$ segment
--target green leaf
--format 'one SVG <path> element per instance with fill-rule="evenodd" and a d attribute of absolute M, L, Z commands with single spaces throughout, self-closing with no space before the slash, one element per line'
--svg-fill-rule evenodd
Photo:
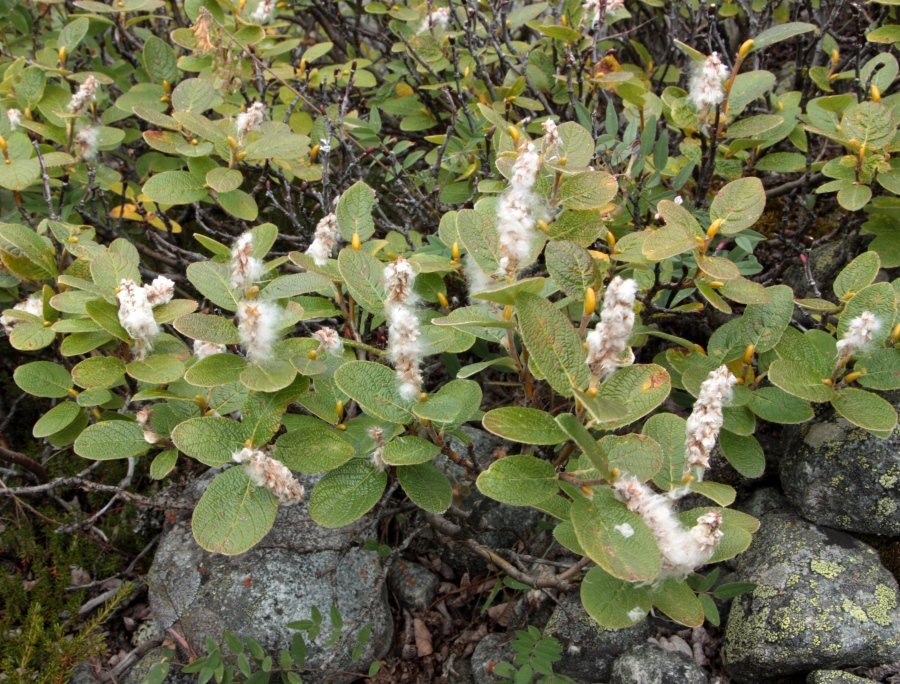
<path fill-rule="evenodd" d="M 642 482 L 649 480 L 658 473 L 664 463 L 664 456 L 661 446 L 652 438 L 644 434 L 633 433 L 622 436 L 607 435 L 599 441 L 599 446 L 607 455 L 609 468 L 618 468 L 620 472 L 635 477 Z"/>
<path fill-rule="evenodd" d="M 866 311 L 873 313 L 880 325 L 872 334 L 872 340 L 869 346 L 874 347 L 880 346 L 891 334 L 891 326 L 897 315 L 897 294 L 890 283 L 880 282 L 868 286 L 859 291 L 848 301 L 844 310 L 839 319 L 837 331 L 837 339 L 843 338 L 846 334 L 852 320 Z"/>
<path fill-rule="evenodd" d="M 357 401 L 368 414 L 392 423 L 407 424 L 413 421 L 411 410 L 417 400 L 408 401 L 402 398 L 399 392 L 399 383 L 395 372 L 384 365 L 363 361 L 353 361 L 345 364 L 335 371 L 334 379 L 341 391 Z"/>
<path fill-rule="evenodd" d="M 764 387 L 754 391 L 749 405 L 750 410 L 759 417 L 769 422 L 784 424 L 798 424 L 813 418 L 814 412 L 809 403 L 793 396 L 776 387 Z"/>
<path fill-rule="evenodd" d="M 865 145 L 867 149 L 880 148 L 890 144 L 896 134 L 897 126 L 897 121 L 892 112 L 885 104 L 866 101 L 847 107 L 841 120 L 842 130 L 842 136 L 846 139 L 854 139 L 861 145 Z M 896 74 L 896 61 L 894 68 Z"/>
<path fill-rule="evenodd" d="M 895 348 L 875 350 L 871 355 L 857 361 L 854 370 L 861 372 L 862 376 L 858 380 L 859 384 L 866 388 L 880 390 L 889 390 L 900 389 L 900 350 Z"/>
<path fill-rule="evenodd" d="M 556 494 L 558 486 L 555 470 L 552 464 L 532 456 L 517 455 L 506 457 L 494 462 L 487 471 L 482 472 L 477 479 L 478 489 L 487 496 L 501 502 L 519 506 L 532 505 L 548 499 Z"/>
<path fill-rule="evenodd" d="M 768 304 L 752 304 L 747 306 L 740 322 L 742 341 L 745 345 L 754 345 L 757 354 L 775 348 L 789 324 L 793 313 L 793 292 L 790 287 L 783 285 L 778 285 L 767 288 L 773 297 Z"/>
<path fill-rule="evenodd" d="M 185 372 L 184 363 L 172 355 L 154 354 L 141 361 L 130 362 L 126 367 L 126 372 L 132 377 L 139 381 L 151 384 L 167 384 L 181 379 Z"/>
<path fill-rule="evenodd" d="M 382 456 L 385 463 L 398 466 L 415 465 L 430 461 L 440 453 L 440 449 L 430 441 L 414 436 L 404 436 L 391 441 L 385 446 Z"/>
<path fill-rule="evenodd" d="M 494 302 L 504 305 L 515 305 L 516 299 L 520 294 L 527 293 L 535 295 L 540 294 L 544 291 L 546 284 L 546 279 L 542 277 L 535 277 L 520 280 L 510 284 L 500 286 L 490 290 L 472 294 L 470 299 L 477 299 Z"/>
<path fill-rule="evenodd" d="M 756 138 L 761 134 L 775 128 L 784 122 L 784 117 L 772 114 L 770 115 L 761 115 L 751 116 L 732 123 L 727 128 L 725 137 L 729 139 L 750 138 Z"/>
<path fill-rule="evenodd" d="M 698 247 L 695 235 L 679 224 L 668 224 L 649 234 L 643 244 L 642 253 L 647 259 L 653 262 L 664 261 L 680 254 L 694 250 Z"/>
<path fill-rule="evenodd" d="M 765 456 L 762 448 L 756 438 L 752 436 L 740 436 L 724 429 L 720 432 L 719 441 L 722 452 L 728 462 L 743 476 L 749 478 L 757 478 L 763 475 L 765 468 Z"/>
<path fill-rule="evenodd" d="M 817 27 L 813 24 L 801 22 L 791 22 L 783 24 L 777 25 L 763 31 L 755 37 L 751 52 L 763 49 L 774 44 L 811 31 L 818 31 Z"/>
<path fill-rule="evenodd" d="M 565 520 L 554 528 L 553 533 L 555 539 L 564 547 L 581 556 L 585 556 L 586 554 L 579 541 L 575 533 L 574 527 L 570 520 Z M 561 497 L 554 497 L 541 504 L 541 506 L 548 502 L 553 501 Z"/>
<path fill-rule="evenodd" d="M 838 191 L 837 200 L 840 206 L 848 211 L 856 211 L 863 208 L 869 202 L 872 197 L 872 191 L 869 186 L 857 183 L 853 183 L 842 188 Z"/>
<path fill-rule="evenodd" d="M 168 449 L 157 454 L 150 466 L 150 475 L 152 479 L 159 480 L 163 479 L 176 467 L 178 456 L 178 449 Z"/>
<path fill-rule="evenodd" d="M 864 252 L 854 259 L 851 263 L 844 267 L 834 280 L 833 289 L 837 299 L 843 299 L 858 292 L 871 284 L 875 279 L 881 266 L 881 262 L 876 252 Z"/>
<path fill-rule="evenodd" d="M 82 457 L 95 460 L 110 460 L 127 458 L 144 454 L 151 447 L 144 438 L 144 432 L 137 423 L 127 420 L 112 420 L 97 423 L 86 428 L 75 441 L 74 448 L 75 453 Z"/>
<path fill-rule="evenodd" d="M 599 279 L 595 261 L 585 249 L 573 241 L 552 241 L 547 244 L 544 254 L 546 264 L 549 274 L 556 284 L 569 296 L 578 301 L 583 301 L 587 287 L 597 288 Z"/>
<path fill-rule="evenodd" d="M 49 243 L 42 238 L 32 229 L 25 226 L 14 224 L 0 224 L 0 249 L 3 253 L 3 261 L 13 272 L 18 272 L 15 267 L 19 265 L 22 277 L 34 280 L 48 280 L 55 279 L 58 274 L 55 255 Z"/>
<path fill-rule="evenodd" d="M 35 322 L 23 322 L 17 324 L 9 336 L 10 345 L 17 350 L 28 351 L 35 351 L 47 347 L 55 341 L 56 333 L 50 327 L 46 327 L 43 322 L 39 323 Z"/>
<path fill-rule="evenodd" d="M 536 409 L 513 406 L 508 406 L 489 411 L 482 419 L 483 427 L 490 432 L 506 439 L 526 444 L 553 445 L 561 443 L 568 439 L 566 433 L 561 430 L 556 421 L 550 414 Z"/>
<path fill-rule="evenodd" d="M 199 78 L 192 78 L 181 81 L 175 88 L 171 95 L 173 109 L 177 112 L 188 112 L 201 113 L 212 106 L 217 99 L 221 102 L 211 83 Z"/>
<path fill-rule="evenodd" d="M 153 310 L 154 318 L 158 324 L 170 323 L 183 316 L 190 314 L 198 308 L 198 302 L 192 300 L 182 299 L 173 299 L 167 303 L 156 306 Z"/>
<path fill-rule="evenodd" d="M 897 425 L 897 413 L 893 406 L 884 399 L 872 393 L 857 388 L 843 388 L 835 393 L 830 403 L 840 415 L 852 423 L 869 431 L 882 432 L 891 432 Z"/>
<path fill-rule="evenodd" d="M 214 387 L 238 381 L 247 364 L 245 360 L 238 356 L 233 354 L 220 353 L 209 356 L 198 361 L 186 371 L 184 378 L 190 384 L 199 387 Z"/>
<path fill-rule="evenodd" d="M 384 265 L 374 257 L 364 251 L 345 248 L 338 254 L 338 265 L 343 279 L 351 295 L 362 307 L 371 313 L 383 315 L 385 306 L 386 293 L 382 282 Z"/>
<path fill-rule="evenodd" d="M 723 187 L 716 195 L 710 207 L 710 219 L 714 221 L 722 218 L 723 222 L 719 232 L 724 235 L 730 235 L 735 234 L 755 224 L 764 211 L 766 201 L 765 192 L 761 181 L 757 178 L 751 176 L 734 181 Z"/>
<path fill-rule="evenodd" d="M 334 470 L 354 457 L 356 452 L 352 445 L 340 437 L 337 433 L 326 427 L 309 427 L 290 431 L 280 436 L 276 442 L 273 457 L 291 469 L 303 473 L 315 473 Z"/>
<path fill-rule="evenodd" d="M 591 465 L 595 469 L 606 479 L 612 479 L 606 453 L 600 447 L 596 440 L 574 415 L 566 413 L 558 416 L 556 421 L 560 427 L 579 447 Z"/>
<path fill-rule="evenodd" d="M 564 207 L 575 210 L 582 210 L 601 209 L 613 200 L 618 190 L 618 185 L 615 177 L 604 171 L 587 171 L 570 176 L 564 179 L 559 188 L 558 200 Z"/>
<path fill-rule="evenodd" d="M 311 496 L 309 510 L 311 519 L 324 527 L 333 528 L 346 526 L 357 520 L 374 507 L 381 497 L 387 483 L 387 475 L 363 459 L 356 459 L 328 473 L 316 484 Z"/>
<path fill-rule="evenodd" d="M 536 295 L 524 293 L 518 296 L 516 302 L 520 330 L 525 344 L 541 372 L 553 389 L 564 396 L 573 396 L 572 387 L 582 388 L 587 386 L 590 376 L 580 339 L 565 314 L 545 298 Z"/>
<path fill-rule="evenodd" d="M 235 189 L 230 191 L 217 193 L 216 198 L 220 205 L 226 212 L 239 219 L 246 221 L 254 221 L 258 216 L 259 211 L 255 199 L 247 193 L 239 189 Z"/>
<path fill-rule="evenodd" d="M 588 556 L 613 577 L 631 582 L 652 580 L 660 573 L 661 561 L 657 545 L 653 534 L 638 514 L 628 510 L 625 504 L 617 500 L 612 490 L 595 488 L 593 499 L 578 498 L 572 506 L 572 520 L 578 539 Z"/>
<path fill-rule="evenodd" d="M 59 404 L 51 409 L 34 424 L 32 433 L 35 438 L 43 438 L 59 432 L 69 426 L 77 417 L 81 411 L 79 405 L 74 402 L 67 401 Z"/>
<path fill-rule="evenodd" d="M 784 359 L 777 359 L 770 364 L 768 376 L 770 381 L 776 386 L 792 395 L 808 401 L 817 402 L 825 402 L 830 400 L 834 394 L 832 387 L 823 383 L 824 379 L 821 374 L 801 363 Z"/>
<path fill-rule="evenodd" d="M 110 357 L 98 356 L 85 359 L 75 366 L 72 371 L 72 378 L 77 385 L 85 389 L 100 388 L 108 388 L 117 382 L 125 373 L 125 364 L 118 357 Z"/>
<path fill-rule="evenodd" d="M 218 167 L 207 172 L 206 177 L 206 183 L 218 193 L 227 193 L 237 189 L 241 186 L 243 179 L 241 172 L 235 169 L 229 169 L 222 167 Z"/>
<path fill-rule="evenodd" d="M 661 413 L 650 417 L 643 426 L 642 433 L 654 439 L 659 445 L 663 454 L 663 465 L 653 477 L 654 484 L 665 492 L 681 486 L 686 464 L 685 454 L 686 424 L 685 419 L 670 413 Z"/>
<path fill-rule="evenodd" d="M 625 410 L 625 415 L 604 423 L 603 428 L 609 430 L 619 428 L 634 422 L 660 405 L 668 397 L 671 390 L 671 379 L 667 371 L 661 366 L 654 364 L 634 365 L 620 369 L 598 388 L 598 399 L 618 405 Z M 591 411 L 589 404 L 584 404 Z"/>
<path fill-rule="evenodd" d="M 72 55 L 87 33 L 90 26 L 90 20 L 85 17 L 77 17 L 66 25 L 60 32 L 57 41 L 57 47 L 60 48 L 66 47 L 68 54 Z"/>
<path fill-rule="evenodd" d="M 607 629 L 622 629 L 632 626 L 645 618 L 651 607 L 650 595 L 652 590 L 649 585 L 641 585 L 614 577 L 596 565 L 587 573 L 582 582 L 580 593 L 582 602 L 587 613 Z"/>
<path fill-rule="evenodd" d="M 258 486 L 252 483 L 243 467 L 233 467 L 218 475 L 207 488 L 194 510 L 192 516 L 193 536 L 200 547 L 210 552 L 228 555 L 237 555 L 251 548 L 264 538 L 274 523 L 278 508 L 278 500 L 267 488 Z"/>
<path fill-rule="evenodd" d="M 219 466 L 232 462 L 232 455 L 241 451 L 245 445 L 245 431 L 241 423 L 224 417 L 201 417 L 190 419 L 179 424 L 172 432 L 172 440 L 181 452 L 209 466 Z"/>
<path fill-rule="evenodd" d="M 351 242 L 354 234 L 358 232 L 360 240 L 365 241 L 374 233 L 374 222 L 372 218 L 372 212 L 376 202 L 375 193 L 370 187 L 360 180 L 343 193 L 338 201 L 335 213 L 337 224 L 343 239 L 347 242 Z"/>
<path fill-rule="evenodd" d="M 36 361 L 19 366 L 14 372 L 14 380 L 17 386 L 24 391 L 36 397 L 61 398 L 68 396 L 74 384 L 70 373 L 61 365 L 45 361 Z"/>
<path fill-rule="evenodd" d="M 144 185 L 142 191 L 150 200 L 164 205 L 193 204 L 208 196 L 208 192 L 204 186 L 204 181 L 187 171 L 165 171 L 149 179 Z"/>
<path fill-rule="evenodd" d="M 333 282 L 327 278 L 315 273 L 296 273 L 277 278 L 269 283 L 260 293 L 259 298 L 264 301 L 289 298 L 322 290 L 328 290 L 333 286 Z"/>
<path fill-rule="evenodd" d="M 241 373 L 240 382 L 250 390 L 260 392 L 275 392 L 289 386 L 295 379 L 297 372 L 288 360 L 274 358 L 256 363 L 248 364 Z"/>
<path fill-rule="evenodd" d="M 232 312 L 237 311 L 240 298 L 230 286 L 230 270 L 227 264 L 223 264 L 210 261 L 193 263 L 188 266 L 186 273 L 189 281 L 206 298 L 218 306 Z"/>
<path fill-rule="evenodd" d="M 652 604 L 670 618 L 681 624 L 692 627 L 700 627 L 704 621 L 704 614 L 703 607 L 693 590 L 683 581 L 674 577 L 668 577 L 654 587 L 651 598 Z"/>
<path fill-rule="evenodd" d="M 233 322 L 225 317 L 206 314 L 192 313 L 175 319 L 173 324 L 176 330 L 192 339 L 221 344 L 240 344 L 240 337 L 237 329 Z"/>
<path fill-rule="evenodd" d="M 499 263 L 497 255 L 499 250 L 499 237 L 497 232 L 479 212 L 467 208 L 458 212 L 456 220 L 457 230 L 461 248 L 465 250 L 483 272 L 490 275 L 496 273 L 499 267 Z"/>
<path fill-rule="evenodd" d="M 729 485 L 721 483 L 709 481 L 702 481 L 691 484 L 691 492 L 702 495 L 722 506 L 726 506 L 733 503 L 736 497 L 736 492 L 734 488 Z"/>
<path fill-rule="evenodd" d="M 154 82 L 161 84 L 166 80 L 170 85 L 177 83 L 178 79 L 177 61 L 172 47 L 165 41 L 151 34 L 145 39 L 143 51 L 143 64 L 148 74 Z"/>
<path fill-rule="evenodd" d="M 886 44 L 900 42 L 900 26 L 896 25 L 882 25 L 866 34 L 866 38 L 868 42 L 884 43 Z"/>
<path fill-rule="evenodd" d="M 432 513 L 443 513 L 451 506 L 453 495 L 452 486 L 443 472 L 431 463 L 422 463 L 417 465 L 399 466 L 397 470 L 398 481 L 412 502 L 421 508 Z"/>

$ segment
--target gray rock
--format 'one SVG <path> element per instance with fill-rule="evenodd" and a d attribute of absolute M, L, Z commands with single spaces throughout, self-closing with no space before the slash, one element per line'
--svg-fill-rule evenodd
<path fill-rule="evenodd" d="M 76 664 L 72 669 L 70 675 L 69 684 L 92 684 L 95 679 L 90 664 L 86 659 Z"/>
<path fill-rule="evenodd" d="M 838 670 L 821 670 L 810 673 L 806 680 L 806 684 L 863 684 L 872 680 L 860 677 Z"/>
<path fill-rule="evenodd" d="M 400 558 L 391 568 L 389 579 L 391 592 L 404 608 L 411 610 L 424 609 L 431 605 L 435 599 L 439 579 L 436 575 L 420 564 Z"/>
<path fill-rule="evenodd" d="M 850 531 L 890 536 L 900 536 L 900 432 L 886 439 L 880 439 L 829 411 L 813 421 L 799 426 L 790 426 L 784 430 L 785 451 L 780 467 L 781 482 L 786 495 L 802 516 L 816 523 Z"/>
<path fill-rule="evenodd" d="M 756 490 L 745 499 L 734 507 L 741 511 L 756 518 L 760 518 L 767 513 L 774 510 L 790 508 L 790 502 L 778 488 L 774 487 L 763 487 Z"/>
<path fill-rule="evenodd" d="M 326 626 L 316 641 L 308 643 L 307 667 L 318 667 L 329 661 L 329 669 L 366 670 L 370 661 L 385 656 L 391 645 L 393 625 L 377 555 L 350 545 L 354 537 L 367 536 L 368 517 L 338 530 L 322 528 L 309 518 L 307 503 L 279 509 L 274 527 L 256 547 L 236 557 L 207 553 L 195 543 L 186 514 L 165 530 L 148 577 L 151 610 L 161 631 L 173 626 L 199 652 L 207 636 L 219 642 L 225 629 L 241 637 L 253 637 L 276 659 L 280 649 L 289 648 L 294 632 L 286 627 L 289 622 L 309 619 L 314 606 L 326 617 L 335 604 L 346 624 L 353 625 L 354 632 L 344 649 L 323 646 L 331 631 Z M 355 633 L 371 622 L 372 634 L 364 649 L 361 662 L 351 663 L 351 653 L 356 644 Z M 194 504 L 211 479 L 213 473 L 196 481 L 185 497 Z M 301 478 L 308 491 L 316 478 Z"/>
<path fill-rule="evenodd" d="M 563 659 L 553 667 L 556 673 L 589 681 L 608 681 L 613 663 L 616 657 L 630 648 L 645 642 L 652 632 L 646 620 L 626 629 L 610 630 L 603 627 L 587 614 L 577 593 L 562 596 L 543 632 L 545 636 L 558 638 L 563 649 Z"/>
<path fill-rule="evenodd" d="M 120 681 L 120 684 L 141 684 L 153 666 L 166 661 L 164 654 L 163 648 L 159 647 L 148 651 L 142 659 L 137 662 L 126 674 Z M 164 684 L 196 684 L 197 680 L 197 674 L 182 674 L 179 668 L 170 664 L 169 671 L 164 681 Z"/>
<path fill-rule="evenodd" d="M 515 656 L 515 652 L 510 645 L 514 638 L 514 634 L 503 634 L 493 633 L 485 636 L 478 642 L 471 657 L 472 676 L 475 684 L 487 684 L 498 679 L 492 672 L 494 665 L 503 662 L 512 663 Z"/>
<path fill-rule="evenodd" d="M 875 550 L 842 532 L 812 525 L 789 511 L 773 511 L 763 517 L 761 527 L 748 550 L 738 558 L 733 580 L 756 583 L 755 589 L 734 599 L 728 620 L 722 653 L 724 665 L 734 681 L 743 684 L 754 684 L 772 677 L 794 675 L 811 670 L 855 666 L 873 666 L 900 660 L 900 616 L 897 581 L 881 564 Z"/>
<path fill-rule="evenodd" d="M 610 684 L 708 684 L 708 674 L 690 658 L 682 653 L 664 650 L 649 644 L 643 644 L 632 649 L 616 659 L 612 669 Z"/>
<path fill-rule="evenodd" d="M 838 273 L 845 263 L 842 253 L 845 251 L 840 240 L 819 246 L 811 250 L 808 259 L 812 273 L 821 296 L 831 299 L 833 295 L 831 284 Z M 816 296 L 808 278 L 805 267 L 798 262 L 786 269 L 782 278 L 783 283 L 791 287 L 798 298 Z"/>

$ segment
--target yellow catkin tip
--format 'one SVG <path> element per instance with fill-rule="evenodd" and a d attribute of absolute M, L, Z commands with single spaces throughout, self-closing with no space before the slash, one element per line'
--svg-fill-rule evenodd
<path fill-rule="evenodd" d="M 696 243 L 703 245 L 705 242 L 704 238 L 697 236 L 695 238 Z"/>
<path fill-rule="evenodd" d="M 682 483 L 686 484 L 691 482 L 695 479 L 693 475 L 687 475 L 683 477 L 682 482 Z"/>
<path fill-rule="evenodd" d="M 162 86 L 163 84 L 164 91 L 166 94 L 170 94 L 172 89 L 170 84 L 167 80 L 163 80 Z"/>
<path fill-rule="evenodd" d="M 310 360 L 316 360 L 318 356 L 318 354 L 316 350 L 312 350 L 307 354 L 307 358 Z"/>
<path fill-rule="evenodd" d="M 454 242 L 452 246 L 452 255 L 453 259 L 458 260 L 461 258 L 461 254 L 458 242 Z"/>
<path fill-rule="evenodd" d="M 614 235 L 611 231 L 607 231 L 606 238 L 606 240 L 610 247 L 614 247 L 616 243 L 616 239 Z"/>
<path fill-rule="evenodd" d="M 832 65 L 837 65 L 837 64 L 839 60 L 839 52 L 837 49 L 833 49 L 831 53 L 831 57 Z"/>
<path fill-rule="evenodd" d="M 749 39 L 742 44 L 738 52 L 739 57 L 744 57 L 753 49 L 754 45 L 754 39 Z"/>
<path fill-rule="evenodd" d="M 589 316 L 593 314 L 596 309 L 596 292 L 592 287 L 588 287 L 585 291 L 584 310 L 584 315 Z"/>
<path fill-rule="evenodd" d="M 75 397 L 79 396 L 80 392 L 74 389 L 75 388 L 70 388 L 68 391 L 71 396 Z"/>
<path fill-rule="evenodd" d="M 541 230 L 542 231 L 546 233 L 548 230 L 548 225 L 547 221 L 539 220 L 538 225 Z"/>
<path fill-rule="evenodd" d="M 822 380 L 823 384 L 828 385 L 830 385 L 829 386 L 833 384 L 833 382 L 831 378 L 826 378 Z"/>
<path fill-rule="evenodd" d="M 863 374 L 857 371 L 847 374 L 843 379 L 843 381 L 848 384 L 854 382 Z"/>
<path fill-rule="evenodd" d="M 425 392 L 420 392 L 418 396 L 419 401 L 422 402 L 426 402 L 428 399 L 428 394 Z"/>
<path fill-rule="evenodd" d="M 252 448 L 252 444 L 253 444 L 251 439 L 247 439 L 244 444 L 246 448 Z"/>
<path fill-rule="evenodd" d="M 69 238 L 68 237 L 68 242 L 72 244 L 76 244 L 78 242 L 78 238 L 73 236 Z"/>
<path fill-rule="evenodd" d="M 881 93 L 879 88 L 873 83 L 870 88 L 871 97 L 872 101 L 877 103 L 881 101 Z"/>
<path fill-rule="evenodd" d="M 449 302 L 446 296 L 442 293 L 438 292 L 437 296 L 440 306 L 445 308 L 449 307 Z"/>
<path fill-rule="evenodd" d="M 710 286 L 714 287 L 719 288 L 723 287 L 725 283 L 721 281 L 713 280 L 715 281 L 710 281 Z"/>
<path fill-rule="evenodd" d="M 707 236 L 712 239 L 717 233 L 721 227 L 725 219 L 719 218 L 712 223 L 707 231 Z"/>
<path fill-rule="evenodd" d="M 239 152 L 235 157 L 236 162 L 237 161 L 241 161 L 245 156 L 246 158 L 246 151 L 241 151 L 243 152 Z"/>
<path fill-rule="evenodd" d="M 896 341 L 896 340 L 900 339 L 900 323 L 898 323 L 898 325 L 893 329 L 892 333 L 891 338 Z"/>
<path fill-rule="evenodd" d="M 5 139 L 1 134 L 0 137 L 0 149 L 4 152 L 8 151 L 7 150 L 7 143 Z"/>
<path fill-rule="evenodd" d="M 351 246 L 353 250 L 358 251 L 361 249 L 361 241 L 360 237 L 358 233 L 354 233 L 351 242 Z"/>
<path fill-rule="evenodd" d="M 49 327 L 53 324 L 52 323 L 51 321 L 44 321 L 43 325 L 45 326 L 43 327 Z"/>
<path fill-rule="evenodd" d="M 228 136 L 227 138 L 229 145 L 230 146 L 232 150 L 235 150 L 239 147 L 238 143 L 232 136 Z"/>
<path fill-rule="evenodd" d="M 512 125 L 508 125 L 508 131 L 513 139 L 514 143 L 518 144 L 520 136 L 518 129 Z"/>
<path fill-rule="evenodd" d="M 337 400 L 335 408 L 338 416 L 339 422 L 342 421 L 344 413 L 344 402 L 341 400 Z"/>
<path fill-rule="evenodd" d="M 736 379 L 736 383 L 739 385 L 744 385 L 745 383 L 745 381 L 743 377 L 739 377 Z"/>
<path fill-rule="evenodd" d="M 320 144 L 316 144 L 311 148 L 310 157 L 310 162 L 315 163 L 318 153 L 320 149 Z"/>
<path fill-rule="evenodd" d="M 746 347 L 743 357 L 743 363 L 747 364 L 751 363 L 753 356 L 755 352 L 755 345 L 750 344 Z"/>
<path fill-rule="evenodd" d="M 591 488 L 585 485 L 581 485 L 580 489 L 584 494 L 588 496 L 592 496 L 593 494 Z"/>
<path fill-rule="evenodd" d="M 255 285 L 248 289 L 245 299 L 253 299 L 258 295 L 260 290 L 258 286 Z"/>
<path fill-rule="evenodd" d="M 61 65 L 64 64 L 67 58 L 67 48 L 64 46 L 59 48 L 58 53 L 58 58 Z"/>
<path fill-rule="evenodd" d="M 336 427 L 336 429 L 343 431 L 344 431 L 348 428 L 347 427 L 344 423 L 339 423 Z"/>
<path fill-rule="evenodd" d="M 591 397 L 596 397 L 599 391 L 595 388 L 591 388 L 587 390 L 586 394 Z"/>
<path fill-rule="evenodd" d="M 511 305 L 505 305 L 503 312 L 503 316 L 504 320 L 509 321 L 512 319 L 513 309 Z"/>

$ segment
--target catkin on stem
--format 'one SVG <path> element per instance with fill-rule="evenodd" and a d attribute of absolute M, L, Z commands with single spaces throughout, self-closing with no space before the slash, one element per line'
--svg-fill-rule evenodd
<path fill-rule="evenodd" d="M 231 274 L 230 285 L 244 294 L 249 290 L 262 275 L 264 267 L 261 260 L 251 256 L 254 249 L 253 234 L 248 231 L 239 236 L 232 249 L 231 256 Z"/>
<path fill-rule="evenodd" d="M 531 255 L 531 248 L 535 235 L 534 230 L 535 222 L 531 210 L 534 203 L 533 187 L 541 167 L 541 158 L 532 142 L 527 142 L 522 148 L 514 165 L 509 191 L 500 200 L 498 208 L 499 266 L 497 273 L 500 277 L 512 278 Z"/>
<path fill-rule="evenodd" d="M 737 379 L 724 364 L 712 372 L 702 384 L 691 414 L 687 421 L 686 432 L 685 453 L 686 461 L 684 474 L 686 478 L 693 473 L 698 480 L 702 480 L 703 471 L 709 467 L 709 458 L 715 445 L 724 420 L 723 415 L 724 405 L 730 401 L 733 387 Z"/>
<path fill-rule="evenodd" d="M 838 367 L 842 367 L 858 351 L 863 349 L 872 342 L 873 336 L 881 327 L 881 322 L 871 311 L 864 311 L 861 315 L 852 319 L 842 339 L 837 342 L 838 356 Z"/>
<path fill-rule="evenodd" d="M 397 373 L 401 396 L 410 401 L 420 394 L 423 381 L 420 369 L 421 359 L 420 325 L 415 307 L 419 297 L 413 292 L 415 273 L 408 261 L 400 257 L 384 269 L 384 277 L 387 293 L 385 304 L 385 314 L 388 324 L 388 351 L 389 357 Z"/>
<path fill-rule="evenodd" d="M 273 345 L 277 341 L 279 332 L 277 326 L 281 318 L 281 309 L 273 302 L 263 302 L 253 300 L 241 302 L 237 310 L 238 331 L 241 342 L 248 358 L 254 362 L 266 361 L 271 358 Z"/>
<path fill-rule="evenodd" d="M 311 256 L 317 266 L 322 266 L 326 265 L 340 239 L 340 234 L 334 213 L 329 213 L 319 221 L 316 227 L 313 240 L 306 252 L 307 255 Z"/>
<path fill-rule="evenodd" d="M 132 279 L 122 279 L 117 296 L 119 303 L 118 319 L 120 323 L 128 334 L 134 341 L 132 349 L 135 360 L 143 360 L 152 348 L 153 339 L 159 334 L 159 327 L 154 318 L 151 305 L 145 289 L 136 285 Z"/>
<path fill-rule="evenodd" d="M 713 52 L 705 61 L 693 65 L 689 86 L 689 98 L 694 104 L 698 111 L 721 104 L 724 98 L 723 82 L 729 76 L 729 68 L 722 63 L 717 52 Z"/>
<path fill-rule="evenodd" d="M 632 279 L 625 280 L 617 275 L 609 284 L 605 292 L 603 308 L 600 315 L 600 322 L 587 336 L 588 353 L 586 363 L 590 366 L 592 375 L 591 384 L 592 388 L 610 376 L 619 365 L 621 356 L 628 347 L 628 341 L 631 336 L 635 319 L 634 306 L 638 286 L 636 281 Z"/>
<path fill-rule="evenodd" d="M 282 505 L 291 505 L 304 500 L 304 488 L 293 475 L 290 470 L 279 461 L 271 458 L 268 454 L 258 449 L 244 448 L 240 452 L 236 452 L 231 456 L 235 462 L 241 464 L 253 484 L 269 489 L 279 500 Z"/>

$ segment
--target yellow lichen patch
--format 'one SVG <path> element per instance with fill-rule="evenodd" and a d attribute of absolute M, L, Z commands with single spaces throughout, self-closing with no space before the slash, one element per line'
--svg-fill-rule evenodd
<path fill-rule="evenodd" d="M 866 611 L 869 618 L 874 622 L 880 625 L 885 626 L 891 624 L 891 618 L 889 613 L 897 607 L 896 592 L 890 587 L 880 583 L 875 590 L 876 605 L 871 607 Z"/>
<path fill-rule="evenodd" d="M 854 618 L 861 622 L 868 622 L 868 616 L 862 608 L 848 599 L 843 599 L 842 606 L 843 610 Z"/>
<path fill-rule="evenodd" d="M 809 563 L 812 571 L 829 579 L 834 579 L 846 568 L 837 563 L 819 560 L 813 560 Z"/>

